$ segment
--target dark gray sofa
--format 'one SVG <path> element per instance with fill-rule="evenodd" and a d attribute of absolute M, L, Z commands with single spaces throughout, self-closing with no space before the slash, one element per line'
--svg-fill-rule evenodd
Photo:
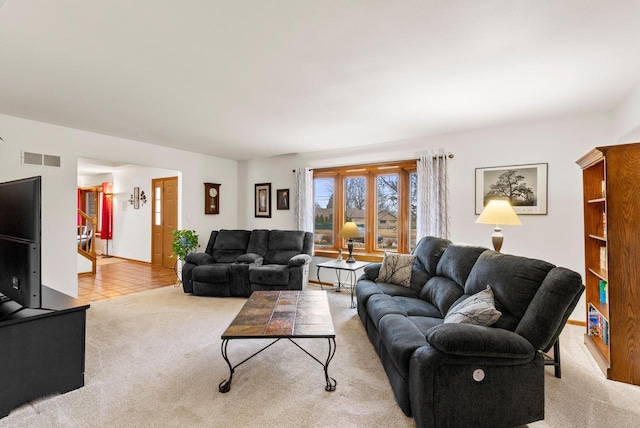
<path fill-rule="evenodd" d="M 412 271 L 410 288 L 376 281 L 381 264 L 369 265 L 357 282 L 358 314 L 389 378 L 396 400 L 406 415 L 413 416 L 418 427 L 512 427 L 544 419 L 544 355 L 554 344 L 584 289 L 580 274 L 543 261 L 499 253 L 481 247 L 453 244 L 449 240 L 428 237 L 421 240 L 412 253 L 416 256 Z M 496 308 L 503 313 L 494 325 L 486 326 L 442 322 L 448 311 L 456 304 L 485 289 L 488 284 L 492 287 Z"/>
<path fill-rule="evenodd" d="M 225 297 L 229 296 L 248 297 L 254 290 L 300 290 L 306 288 L 308 280 L 308 271 L 313 251 L 313 234 L 309 232 L 290 230 L 222 230 L 212 231 L 204 253 L 191 254 L 186 257 L 182 270 L 182 280 L 184 292 L 207 296 Z"/>

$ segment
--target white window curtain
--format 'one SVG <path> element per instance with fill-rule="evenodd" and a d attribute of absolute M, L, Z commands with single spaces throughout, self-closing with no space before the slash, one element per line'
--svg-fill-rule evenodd
<path fill-rule="evenodd" d="M 312 171 L 308 168 L 295 168 L 295 175 L 295 226 L 297 230 L 302 230 L 310 232 L 314 232 L 314 226 L 313 221 L 314 217 L 313 202 L 313 176 Z"/>
<path fill-rule="evenodd" d="M 449 239 L 449 204 L 448 171 L 449 156 L 443 149 L 422 155 L 417 163 L 417 202 L 418 206 L 417 213 L 417 240 L 426 236 L 432 236 Z"/>

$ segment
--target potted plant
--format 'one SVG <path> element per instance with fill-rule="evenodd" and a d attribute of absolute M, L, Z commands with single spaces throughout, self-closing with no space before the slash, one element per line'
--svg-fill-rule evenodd
<path fill-rule="evenodd" d="M 196 252 L 196 250 L 199 246 L 198 236 L 195 230 L 175 230 L 170 232 L 174 237 L 172 245 L 173 254 L 169 257 L 177 257 L 177 259 L 174 268 L 179 281 L 181 281 L 180 276 L 178 273 L 178 261 L 184 261 L 187 255 Z"/>

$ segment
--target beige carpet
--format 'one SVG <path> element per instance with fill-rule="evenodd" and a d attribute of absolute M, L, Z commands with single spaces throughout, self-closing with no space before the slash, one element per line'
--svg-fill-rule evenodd
<path fill-rule="evenodd" d="M 172 286 L 94 303 L 88 313 L 85 387 L 66 394 L 47 397 L 17 408 L 7 417 L 0 420 L 0 427 L 414 427 L 413 420 L 404 416 L 395 403 L 387 378 L 354 310 L 349 308 L 349 294 L 328 292 L 337 338 L 337 351 L 328 371 L 338 382 L 335 392 L 325 392 L 322 367 L 289 342 L 282 341 L 236 369 L 230 393 L 220 394 L 216 386 L 228 376 L 228 369 L 220 353 L 220 336 L 246 300 L 235 298 L 208 298 L 185 295 L 181 289 Z M 582 344 L 582 327 L 568 326 L 562 337 L 563 379 L 554 379 L 551 368 L 547 368 L 546 420 L 529 425 L 535 427 L 624 427 L 639 426 L 640 414 L 636 407 L 640 401 L 640 388 L 604 380 Z M 229 346 L 230 357 L 237 362 L 251 354 L 259 341 L 232 341 Z M 326 356 L 327 343 L 322 340 L 300 341 L 322 359 Z"/>

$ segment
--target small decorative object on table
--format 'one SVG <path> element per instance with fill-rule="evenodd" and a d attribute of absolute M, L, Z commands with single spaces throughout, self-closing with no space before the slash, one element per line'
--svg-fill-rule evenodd
<path fill-rule="evenodd" d="M 174 237 L 172 244 L 173 254 L 169 257 L 178 257 L 174 265 L 174 270 L 178 279 L 176 286 L 180 285 L 182 281 L 178 273 L 178 261 L 184 261 L 187 255 L 196 252 L 197 248 L 199 247 L 198 236 L 195 230 L 175 230 L 170 232 Z"/>

